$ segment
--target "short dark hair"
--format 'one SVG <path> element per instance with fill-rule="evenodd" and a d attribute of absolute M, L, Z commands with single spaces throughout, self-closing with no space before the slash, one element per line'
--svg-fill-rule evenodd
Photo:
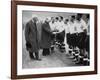
<path fill-rule="evenodd" d="M 75 15 L 72 15 L 71 18 L 75 19 Z"/>
<path fill-rule="evenodd" d="M 69 21 L 69 19 L 65 19 L 65 21 Z"/>
<path fill-rule="evenodd" d="M 62 19 L 60 20 L 63 20 L 63 17 L 62 16 L 58 16 Z"/>
<path fill-rule="evenodd" d="M 88 15 L 87 13 L 86 18 L 88 18 L 89 20 L 90 16 L 89 13 Z"/>
<path fill-rule="evenodd" d="M 59 20 L 59 18 L 57 17 L 54 18 L 57 20 Z"/>
<path fill-rule="evenodd" d="M 82 17 L 82 14 L 80 13 L 78 13 L 77 16 Z"/>

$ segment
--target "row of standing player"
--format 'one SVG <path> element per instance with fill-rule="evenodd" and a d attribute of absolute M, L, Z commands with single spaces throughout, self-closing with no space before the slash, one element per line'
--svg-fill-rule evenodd
<path fill-rule="evenodd" d="M 51 17 L 52 21 L 50 23 L 51 28 L 54 32 L 54 35 L 52 36 L 53 42 L 54 45 L 56 41 L 56 44 L 58 44 L 61 51 L 65 50 L 64 49 L 64 39 L 66 36 L 65 44 L 68 44 L 69 55 L 72 56 L 73 60 L 74 59 L 73 61 L 77 64 L 82 64 L 89 65 L 89 55 L 90 57 L 89 52 L 89 29 L 90 25 L 89 20 L 89 14 L 86 14 L 86 20 L 88 21 L 84 21 L 82 18 L 83 15 L 81 14 L 77 14 L 76 16 L 74 15 L 70 17 L 72 18 L 63 20 L 63 17 L 61 16 L 54 18 L 56 19 L 52 18 Z M 54 47 L 51 47 L 51 49 L 52 51 Z M 55 33 L 56 31 L 56 35 Z"/>

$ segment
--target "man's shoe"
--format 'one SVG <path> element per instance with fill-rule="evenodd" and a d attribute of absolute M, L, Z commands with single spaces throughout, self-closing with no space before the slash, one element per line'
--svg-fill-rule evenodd
<path fill-rule="evenodd" d="M 36 59 L 34 60 L 40 61 L 43 59 Z"/>
<path fill-rule="evenodd" d="M 33 53 L 29 53 L 29 55 L 31 59 L 35 59 L 35 56 L 34 58 Z"/>

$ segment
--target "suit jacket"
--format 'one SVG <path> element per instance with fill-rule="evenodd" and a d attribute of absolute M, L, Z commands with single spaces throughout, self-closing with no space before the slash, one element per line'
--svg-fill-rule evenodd
<path fill-rule="evenodd" d="M 42 29 L 41 42 L 41 47 L 44 48 L 50 48 L 51 46 L 51 37 L 52 31 L 51 31 L 49 23 L 46 22 L 42 24 Z"/>
<path fill-rule="evenodd" d="M 31 52 L 37 52 L 39 48 L 39 34 L 37 26 L 37 24 L 35 24 L 31 19 L 26 25 L 25 29 L 25 33 L 26 45 L 28 51 Z M 28 46 L 27 47 L 27 45 L 28 45 Z"/>

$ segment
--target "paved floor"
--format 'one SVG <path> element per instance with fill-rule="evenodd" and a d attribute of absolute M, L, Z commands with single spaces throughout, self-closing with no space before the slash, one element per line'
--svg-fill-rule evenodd
<path fill-rule="evenodd" d="M 64 53 L 60 52 L 58 48 L 55 48 L 55 52 L 50 54 L 49 56 L 42 56 L 42 50 L 39 51 L 40 57 L 42 60 L 42 61 L 31 60 L 29 56 L 29 54 L 25 47 L 25 42 L 24 31 L 23 34 L 23 48 L 22 52 L 23 50 L 22 55 L 22 67 L 25 68 L 42 68 L 55 67 L 62 67 L 73 66 L 77 66 L 73 61 L 72 63 L 72 59 L 69 59 L 68 55 L 67 57 L 65 51 Z"/>
<path fill-rule="evenodd" d="M 54 53 L 49 54 L 51 55 L 46 56 L 42 56 L 41 52 L 42 54 L 42 50 L 39 51 L 40 55 L 40 58 L 43 60 L 40 61 L 32 60 L 29 58 L 29 54 L 28 53 L 25 49 L 24 47 L 23 52 L 23 62 L 22 60 L 23 64 L 23 66 L 22 64 L 23 68 L 42 68 L 55 67 L 63 67 L 72 66 L 76 66 L 76 65 L 73 61 L 72 63 L 72 58 L 71 60 L 68 56 L 67 57 L 65 53 L 62 53 L 56 48 Z"/>

